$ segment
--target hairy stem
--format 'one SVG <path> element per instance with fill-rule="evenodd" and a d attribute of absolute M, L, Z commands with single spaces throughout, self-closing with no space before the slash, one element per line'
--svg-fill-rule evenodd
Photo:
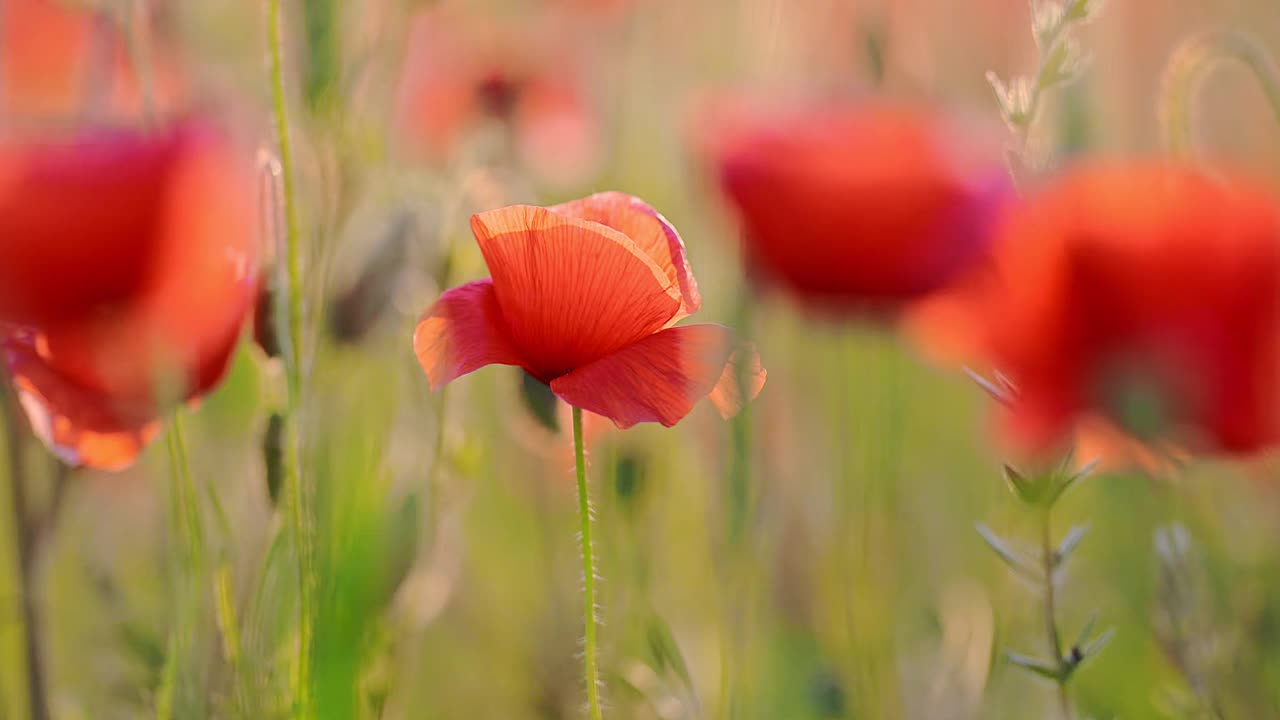
<path fill-rule="evenodd" d="M 268 0 L 271 91 L 280 158 L 284 215 L 286 290 L 281 299 L 287 316 L 287 347 L 285 351 L 288 399 L 285 417 L 284 477 L 288 499 L 288 529 L 296 551 L 298 566 L 298 640 L 296 670 L 297 695 L 294 706 L 294 717 L 310 718 L 310 671 L 312 636 L 312 594 L 314 567 L 306 501 L 300 463 L 299 413 L 302 379 L 303 325 L 298 211 L 295 194 L 294 167 L 290 140 L 283 66 L 283 12 L 281 0 Z"/>
<path fill-rule="evenodd" d="M 599 692 L 599 674 L 597 660 L 597 628 L 598 624 L 595 591 L 595 571 L 593 551 L 591 511 L 586 476 L 582 413 L 581 409 L 574 407 L 572 413 L 577 487 L 578 491 L 581 540 L 581 550 L 584 576 L 583 593 L 585 633 L 584 640 L 584 672 L 588 701 L 589 713 L 592 720 L 602 720 Z"/>

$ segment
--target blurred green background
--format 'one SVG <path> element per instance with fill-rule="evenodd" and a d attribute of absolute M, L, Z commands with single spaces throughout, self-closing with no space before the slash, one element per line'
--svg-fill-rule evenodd
<path fill-rule="evenodd" d="M 582 715 L 580 573 L 568 414 L 553 408 L 539 422 L 514 368 L 490 367 L 432 394 L 409 347 L 417 316 L 443 288 L 486 273 L 466 225 L 470 212 L 517 202 L 551 203 L 610 188 L 645 197 L 682 231 L 705 301 L 699 320 L 732 324 L 757 343 L 770 379 L 750 413 L 749 510 L 741 546 L 726 540 L 734 509 L 728 477 L 734 427 L 703 406 L 675 428 L 588 429 L 590 483 L 596 506 L 607 718 L 724 718 L 725 696 L 737 697 L 734 718 L 1020 719 L 1053 716 L 1053 687 L 1004 662 L 1003 649 L 1038 653 L 1044 643 L 1038 590 L 1009 573 L 974 530 L 977 523 L 1030 545 L 1038 529 L 1001 480 L 1002 457 L 990 434 L 988 397 L 965 375 L 928 366 L 891 330 L 811 318 L 779 295 L 752 296 L 743 284 L 731 222 L 686 143 L 700 95 L 730 88 L 782 94 L 868 92 L 937 100 L 998 123 L 985 72 L 1027 73 L 1034 61 L 1028 8 L 1022 0 L 637 0 L 629 3 L 471 1 L 468 11 L 532 35 L 546 30 L 535 18 L 556 14 L 601 132 L 598 162 L 584 177 L 550 183 L 505 154 L 501 128 L 475 126 L 449 162 L 423 160 L 407 149 L 392 122 L 409 17 L 425 5 L 385 0 L 306 0 L 289 9 L 290 88 L 303 206 L 308 358 L 302 428 L 320 566 L 314 668 L 317 711 L 322 718 L 570 718 Z M 175 529 L 163 437 L 136 467 L 117 475 L 62 469 L 34 442 L 18 447 L 33 478 L 32 506 L 61 508 L 38 540 L 35 594 L 54 718 L 153 717 L 160 687 L 170 686 L 175 718 L 287 717 L 292 695 L 295 589 L 292 553 L 271 500 L 263 458 L 270 416 L 284 394 L 280 368 L 246 341 L 222 387 L 184 417 L 203 528 L 203 563 L 194 570 Z M 1280 504 L 1272 459 L 1245 464 L 1197 462 L 1173 479 L 1101 473 L 1072 490 L 1054 515 L 1056 533 L 1084 524 L 1090 531 L 1068 567 L 1058 608 L 1068 638 L 1093 617 L 1116 636 L 1072 683 L 1081 718 L 1280 718 Z M 1079 153 L 1147 154 L 1160 148 L 1155 109 L 1163 64 L 1180 41 L 1205 28 L 1244 28 L 1272 48 L 1280 39 L 1280 8 L 1262 0 L 1114 0 L 1079 37 L 1093 62 L 1079 83 L 1052 97 L 1040 129 L 1060 163 Z M 199 76 L 259 123 L 269 145 L 262 2 L 177 0 L 166 5 L 165 28 Z M 1204 88 L 1197 120 L 1204 154 L 1276 179 L 1280 139 L 1262 95 L 1244 71 L 1226 67 Z M 0 718 L 27 718 L 17 557 L 0 551 Z M 0 548 L 14 534 L 7 492 L 0 501 Z M 194 618 L 185 642 L 170 639 L 183 617 Z"/>

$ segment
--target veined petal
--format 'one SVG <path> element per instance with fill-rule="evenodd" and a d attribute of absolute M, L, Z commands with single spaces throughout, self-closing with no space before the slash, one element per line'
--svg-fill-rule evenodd
<path fill-rule="evenodd" d="M 491 280 L 485 279 L 463 285 L 445 292 L 424 314 L 414 333 L 414 351 L 428 378 L 433 391 L 456 378 L 490 364 L 524 365 L 512 346 Z"/>
<path fill-rule="evenodd" d="M 736 372 L 725 370 L 733 353 L 733 334 L 723 326 L 706 324 L 667 328 L 593 363 L 551 381 L 551 390 L 568 404 L 611 418 L 622 429 L 640 422 L 658 422 L 668 427 L 674 425 L 688 413 L 696 402 L 714 392 L 721 392 L 716 404 L 731 408 L 733 403 L 720 388 L 727 371 L 736 380 Z M 763 384 L 763 369 L 758 374 L 759 385 Z"/>
<path fill-rule="evenodd" d="M 679 288 L 682 299 L 680 317 L 691 315 L 699 309 L 701 300 L 697 285 L 688 263 L 684 242 L 672 224 L 654 208 L 638 198 L 624 193 L 610 191 L 548 208 L 553 212 L 599 223 L 619 231 L 628 237 L 662 269 L 673 284 Z"/>
<path fill-rule="evenodd" d="M 472 216 L 472 228 L 491 273 L 494 291 L 513 345 L 531 373 L 545 382 L 605 357 L 663 328 L 681 310 L 681 292 L 665 273 L 638 245 L 624 234 L 606 226 L 531 206 L 513 206 Z"/>

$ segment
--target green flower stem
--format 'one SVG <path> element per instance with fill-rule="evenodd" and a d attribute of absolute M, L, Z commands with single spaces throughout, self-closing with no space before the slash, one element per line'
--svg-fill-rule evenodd
<path fill-rule="evenodd" d="M 586 476 L 582 410 L 574 406 L 572 412 L 577 488 L 578 489 L 582 563 L 584 576 L 583 593 L 585 633 L 584 648 L 584 672 L 588 701 L 589 713 L 592 720 L 603 720 L 600 701 L 599 673 L 597 661 L 597 630 L 598 624 L 595 591 L 595 569 L 593 551 L 591 511 Z"/>
<path fill-rule="evenodd" d="M 298 558 L 298 643 L 297 647 L 295 717 L 308 719 L 311 715 L 310 691 L 314 562 L 308 520 L 308 511 L 301 471 L 298 413 L 301 402 L 303 337 L 303 321 L 299 237 L 299 218 L 295 191 L 294 170 L 283 75 L 283 28 L 281 0 L 269 0 L 268 9 L 271 94 L 279 146 L 284 216 L 286 287 L 280 302 L 285 304 L 287 323 L 287 345 L 285 353 L 288 398 L 285 416 L 285 481 L 288 500 L 288 529 Z"/>
<path fill-rule="evenodd" d="M 1163 76 L 1160 103 L 1160 115 L 1166 148 L 1175 153 L 1189 154 L 1192 150 L 1191 110 L 1199 83 L 1205 73 L 1222 61 L 1237 61 L 1246 66 L 1257 80 L 1276 119 L 1280 123 L 1280 76 L 1272 59 L 1263 46 L 1245 34 L 1232 31 L 1215 31 L 1193 37 L 1178 49 L 1171 58 Z"/>
<path fill-rule="evenodd" d="M 43 662 L 35 584 L 36 535 L 26 492 L 28 476 L 25 458 L 26 431 L 12 394 L 6 390 L 0 398 L 3 403 L 7 433 L 8 477 L 11 492 L 10 503 L 15 552 L 18 562 L 26 683 L 26 708 L 32 720 L 48 720 L 49 712 Z"/>
<path fill-rule="evenodd" d="M 170 633 L 160 685 L 156 693 L 156 720 L 169 720 L 182 714 L 175 711 L 175 694 L 178 684 L 185 679 L 185 674 L 180 667 L 186 654 L 190 652 L 200 615 L 200 600 L 205 570 L 204 537 L 197 495 L 189 463 L 180 410 L 172 416 L 166 438 L 170 469 L 170 516 L 175 537 L 180 538 L 179 567 L 182 586 L 178 592 L 177 606 L 174 625 Z"/>
<path fill-rule="evenodd" d="M 739 362 L 736 377 L 738 396 L 743 401 L 739 413 L 730 422 L 730 454 L 724 485 L 727 519 L 725 527 L 724 618 L 721 634 L 718 718 L 728 720 L 738 716 L 740 675 L 744 654 L 743 644 L 749 600 L 750 568 L 746 537 L 752 511 L 751 458 L 752 411 L 749 386 L 752 369 L 750 361 Z M 753 321 L 754 307 L 752 288 L 744 286 L 740 291 L 733 326 L 749 338 Z"/>
<path fill-rule="evenodd" d="M 1074 716 L 1068 690 L 1069 674 L 1063 654 L 1060 634 L 1057 624 L 1055 571 L 1057 563 L 1055 542 L 1053 542 L 1051 520 L 1052 506 L 1047 504 L 1040 512 L 1042 566 L 1044 577 L 1044 613 L 1045 627 L 1048 649 L 1060 671 L 1056 682 L 1060 709 L 1063 720 L 1072 720 Z"/>

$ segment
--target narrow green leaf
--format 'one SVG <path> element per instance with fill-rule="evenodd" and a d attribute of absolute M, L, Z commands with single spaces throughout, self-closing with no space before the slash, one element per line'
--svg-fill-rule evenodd
<path fill-rule="evenodd" d="M 975 526 L 978 533 L 992 550 L 1013 570 L 1020 575 L 1030 580 L 1038 582 L 1042 578 L 1042 574 L 1031 560 L 1009 546 L 1007 542 L 986 526 L 980 523 Z"/>
<path fill-rule="evenodd" d="M 1055 551 L 1054 556 L 1053 563 L 1055 567 L 1061 566 L 1068 559 L 1072 552 L 1076 549 L 1087 534 L 1089 529 L 1088 525 L 1078 525 L 1071 528 L 1061 542 Z"/>
<path fill-rule="evenodd" d="M 648 641 L 654 664 L 655 669 L 659 671 L 669 670 L 682 684 L 691 695 L 694 691 L 694 685 L 686 662 L 666 621 L 658 613 L 653 613 L 648 624 Z"/>
<path fill-rule="evenodd" d="M 1063 478 L 1058 484 L 1049 502 L 1052 507 L 1063 495 L 1080 481 L 1091 476 L 1099 465 L 1100 459 L 1096 458 L 1074 473 L 1069 470 L 1072 457 L 1069 453 L 1064 459 L 1059 477 Z"/>
<path fill-rule="evenodd" d="M 1062 674 L 1060 668 L 1050 661 L 1021 654 L 1011 651 L 1005 651 L 1004 655 L 1008 662 L 1032 673 L 1051 680 L 1060 681 Z"/>
<path fill-rule="evenodd" d="M 1092 616 L 1089 620 L 1082 628 L 1078 634 L 1077 639 L 1073 645 L 1073 647 L 1082 647 L 1092 633 L 1096 623 L 1096 616 Z"/>
<path fill-rule="evenodd" d="M 1082 657 L 1081 662 L 1097 655 L 1110 643 L 1115 634 L 1115 628 L 1109 628 L 1080 648 L 1080 653 Z"/>

